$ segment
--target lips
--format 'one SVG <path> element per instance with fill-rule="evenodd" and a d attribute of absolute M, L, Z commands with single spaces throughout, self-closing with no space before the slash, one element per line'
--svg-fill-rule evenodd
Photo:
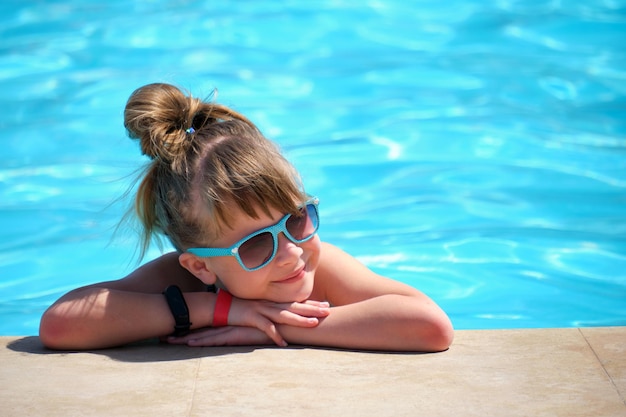
<path fill-rule="evenodd" d="M 305 267 L 303 266 L 297 270 L 292 274 L 276 282 L 280 283 L 284 283 L 284 284 L 296 282 L 303 278 L 305 273 Z"/>

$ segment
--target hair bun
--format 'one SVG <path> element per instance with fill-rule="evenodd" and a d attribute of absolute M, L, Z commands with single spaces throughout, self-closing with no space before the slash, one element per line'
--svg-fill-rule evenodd
<path fill-rule="evenodd" d="M 139 88 L 132 93 L 127 102 L 124 113 L 124 125 L 130 138 L 140 140 L 141 152 L 153 159 L 159 159 L 169 162 L 175 162 L 186 155 L 189 144 L 187 129 L 192 126 L 192 116 L 199 104 L 198 100 L 186 95 L 178 88 L 169 84 L 153 83 Z"/>

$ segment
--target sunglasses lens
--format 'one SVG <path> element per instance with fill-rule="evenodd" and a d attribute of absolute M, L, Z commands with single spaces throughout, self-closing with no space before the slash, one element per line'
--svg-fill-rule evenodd
<path fill-rule="evenodd" d="M 272 232 L 267 231 L 256 235 L 247 240 L 238 247 L 238 257 L 247 269 L 257 269 L 271 260 L 273 255 L 274 247 L 274 236 Z M 299 215 L 292 215 L 288 217 L 285 224 L 286 232 L 292 241 L 299 242 L 305 241 L 315 234 L 319 225 L 317 210 L 315 204 L 309 204 L 300 209 Z"/>
<path fill-rule="evenodd" d="M 318 225 L 318 218 L 316 209 L 313 204 L 309 204 L 300 209 L 300 215 L 297 216 L 293 215 L 289 217 L 286 223 L 286 227 L 289 234 L 295 239 L 299 241 L 304 240 L 312 236 L 316 232 Z"/>
<path fill-rule="evenodd" d="M 268 261 L 271 258 L 274 244 L 272 234 L 268 232 L 264 232 L 253 237 L 244 242 L 239 248 L 238 253 L 243 264 L 249 269 L 256 268 Z"/>

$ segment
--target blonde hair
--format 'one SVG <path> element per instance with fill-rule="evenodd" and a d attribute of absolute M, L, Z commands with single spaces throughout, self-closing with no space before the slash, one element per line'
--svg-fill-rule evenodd
<path fill-rule="evenodd" d="M 224 226 L 233 227 L 229 210 L 236 206 L 251 217 L 258 218 L 257 208 L 269 215 L 270 207 L 285 213 L 297 213 L 298 206 L 306 197 L 297 172 L 283 156 L 277 146 L 262 135 L 255 125 L 244 116 L 223 105 L 187 96 L 177 87 L 167 84 L 156 83 L 141 87 L 132 93 L 125 107 L 124 121 L 129 137 L 140 141 L 141 151 L 152 159 L 138 188 L 135 200 L 135 211 L 143 227 L 142 236 L 141 256 L 145 253 L 154 237 L 165 235 L 179 252 L 191 247 L 209 246 L 219 236 Z"/>

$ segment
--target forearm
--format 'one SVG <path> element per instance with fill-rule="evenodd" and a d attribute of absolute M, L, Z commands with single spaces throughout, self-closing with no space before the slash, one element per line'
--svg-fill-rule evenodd
<path fill-rule="evenodd" d="M 46 311 L 42 317 L 40 328 L 40 338 L 47 347 L 55 349 L 95 349 L 116 346 L 142 340 L 171 334 L 174 328 L 174 320 L 163 294 L 123 291 L 100 288 L 87 288 L 69 293 L 60 299 Z M 189 310 L 193 329 L 211 325 L 215 294 L 198 292 L 184 294 Z"/>
<path fill-rule="evenodd" d="M 321 320 L 319 326 L 312 328 L 301 328 L 289 326 L 280 326 L 279 331 L 289 343 L 355 349 L 401 351 L 439 351 L 447 349 L 452 340 L 453 330 L 449 320 L 443 311 L 433 303 L 424 303 L 411 297 L 399 295 L 385 295 L 352 304 L 332 308 L 329 316 Z"/>

